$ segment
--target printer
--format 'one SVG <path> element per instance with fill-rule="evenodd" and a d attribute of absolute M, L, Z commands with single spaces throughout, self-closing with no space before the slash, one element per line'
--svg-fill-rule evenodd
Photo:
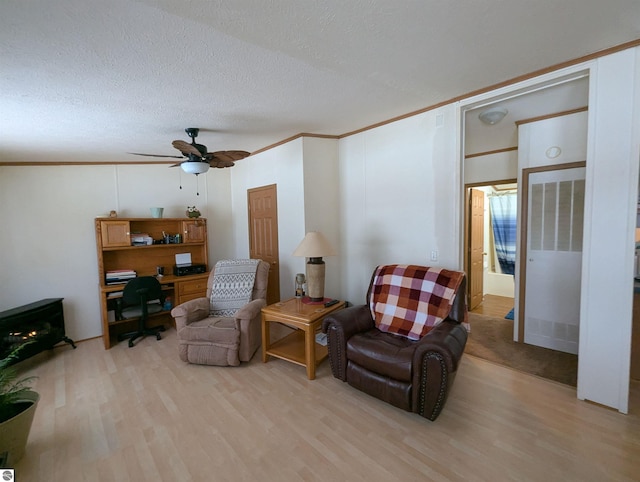
<path fill-rule="evenodd" d="M 191 261 L 191 253 L 183 253 L 175 255 L 176 263 L 173 269 L 173 274 L 176 276 L 181 276 L 205 273 L 207 269 L 205 264 L 193 264 Z"/>

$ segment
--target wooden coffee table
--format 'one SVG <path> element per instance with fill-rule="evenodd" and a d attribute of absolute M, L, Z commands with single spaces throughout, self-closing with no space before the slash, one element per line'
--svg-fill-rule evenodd
<path fill-rule="evenodd" d="M 267 306 L 262 309 L 262 360 L 266 363 L 271 356 L 292 362 L 306 367 L 308 379 L 315 379 L 316 366 L 327 357 L 328 352 L 327 347 L 317 344 L 315 338 L 316 333 L 320 331 L 322 320 L 329 314 L 345 307 L 345 302 L 341 301 L 329 307 L 325 308 L 323 304 L 306 304 L 299 297 L 290 299 Z M 270 324 L 276 322 L 295 328 L 294 332 L 271 344 L 270 338 Z"/>

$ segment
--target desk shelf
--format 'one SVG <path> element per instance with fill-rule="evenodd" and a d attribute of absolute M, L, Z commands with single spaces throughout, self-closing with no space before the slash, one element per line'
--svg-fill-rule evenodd
<path fill-rule="evenodd" d="M 190 247 L 196 245 L 201 245 L 204 243 L 172 243 L 168 244 L 163 244 L 141 245 L 136 245 L 117 247 L 107 247 L 103 248 L 103 252 L 116 251 L 137 250 L 160 249 L 173 249 L 182 247 L 186 246 Z"/>

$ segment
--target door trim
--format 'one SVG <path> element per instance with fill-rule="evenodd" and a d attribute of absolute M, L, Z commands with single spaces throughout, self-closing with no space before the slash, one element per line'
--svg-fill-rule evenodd
<path fill-rule="evenodd" d="M 519 191 L 520 199 L 520 211 L 519 215 L 520 229 L 520 242 L 517 255 L 519 273 L 518 276 L 519 284 L 518 295 L 518 312 L 517 321 L 518 325 L 517 336 L 517 342 L 524 343 L 524 319 L 526 300 L 526 260 L 528 255 L 527 250 L 528 228 L 528 213 L 529 209 L 528 202 L 529 175 L 536 173 L 586 167 L 586 161 L 579 161 L 569 163 L 549 165 L 522 169 L 522 179 Z"/>

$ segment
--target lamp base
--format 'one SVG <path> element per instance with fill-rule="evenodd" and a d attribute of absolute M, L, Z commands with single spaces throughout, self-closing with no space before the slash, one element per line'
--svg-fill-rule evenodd
<path fill-rule="evenodd" d="M 324 261 L 320 258 L 310 258 L 306 266 L 307 286 L 307 294 L 311 301 L 315 302 L 324 301 L 325 265 Z"/>

